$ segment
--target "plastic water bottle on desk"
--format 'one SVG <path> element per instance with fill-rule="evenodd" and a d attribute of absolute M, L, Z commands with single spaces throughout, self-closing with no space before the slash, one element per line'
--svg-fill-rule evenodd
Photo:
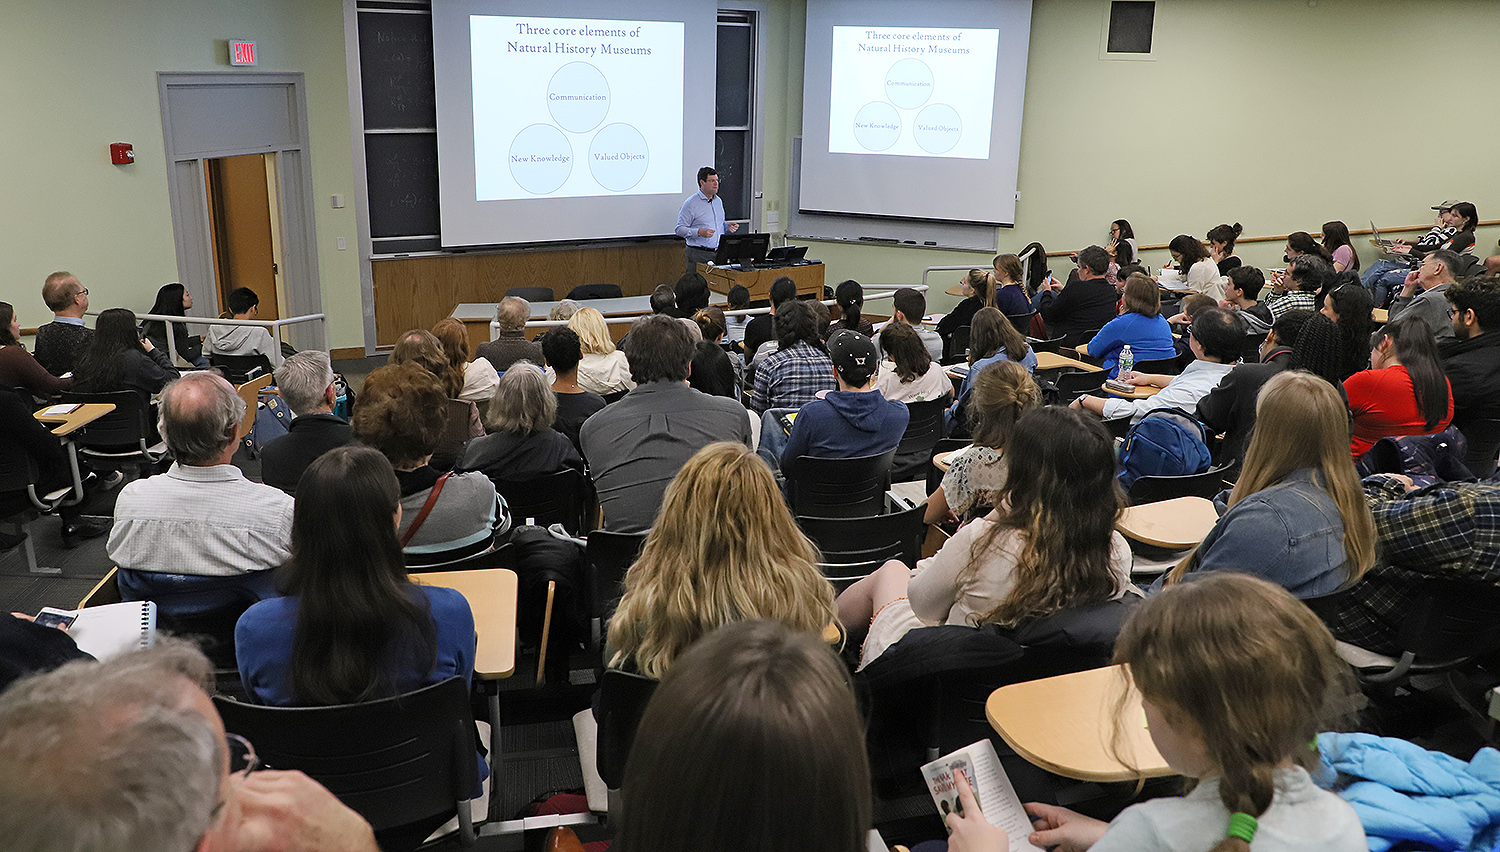
<path fill-rule="evenodd" d="M 1125 345 L 1120 352 L 1118 359 L 1118 375 L 1123 375 L 1128 372 L 1132 371 L 1135 363 L 1134 355 L 1129 345 Z"/>

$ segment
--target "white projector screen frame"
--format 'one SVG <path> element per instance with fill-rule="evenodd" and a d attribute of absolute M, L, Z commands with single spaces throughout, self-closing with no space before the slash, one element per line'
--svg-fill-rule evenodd
<path fill-rule="evenodd" d="M 806 37 L 800 210 L 806 212 L 1013 225 L 1032 0 L 931 0 L 917 4 L 900 0 L 808 0 Z M 994 75 L 976 82 L 971 75 L 982 66 Z"/>
<path fill-rule="evenodd" d="M 695 172 L 713 160 L 717 8 L 705 0 L 645 0 L 624 4 L 578 0 L 550 3 L 539 0 L 435 0 L 432 11 L 438 134 L 440 224 L 444 248 L 672 235 L 681 202 L 696 187 Z M 478 63 L 471 32 L 505 37 L 490 50 L 479 44 Z"/>

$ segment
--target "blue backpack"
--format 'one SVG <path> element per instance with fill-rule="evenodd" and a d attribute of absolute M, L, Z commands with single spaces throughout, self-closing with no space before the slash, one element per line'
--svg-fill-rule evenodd
<path fill-rule="evenodd" d="M 1206 435 L 1202 426 L 1193 416 L 1178 408 L 1165 408 L 1152 411 L 1132 426 L 1126 434 L 1119 456 L 1121 470 L 1118 476 L 1121 485 L 1128 490 L 1140 476 L 1180 476 L 1205 472 L 1211 465 L 1211 456 L 1205 441 Z"/>

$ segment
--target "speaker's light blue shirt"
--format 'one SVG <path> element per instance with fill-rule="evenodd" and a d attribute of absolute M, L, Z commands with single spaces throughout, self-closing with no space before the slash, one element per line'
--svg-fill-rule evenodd
<path fill-rule="evenodd" d="M 685 238 L 688 246 L 712 250 L 717 250 L 721 236 L 725 230 L 725 213 L 721 196 L 717 195 L 710 201 L 701 190 L 686 198 L 680 210 L 679 217 L 675 231 L 677 235 Z M 702 237 L 697 233 L 699 229 L 705 227 L 714 229 L 712 236 Z"/>

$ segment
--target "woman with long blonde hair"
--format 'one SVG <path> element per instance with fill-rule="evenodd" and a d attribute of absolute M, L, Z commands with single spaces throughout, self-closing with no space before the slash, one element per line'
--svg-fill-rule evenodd
<path fill-rule="evenodd" d="M 567 326 L 577 334 L 583 355 L 578 365 L 578 385 L 584 390 L 604 395 L 612 394 L 634 388 L 628 361 L 624 353 L 616 348 L 603 316 L 596 308 L 584 307 L 577 310 L 567 321 Z"/>
<path fill-rule="evenodd" d="M 1255 426 L 1241 475 L 1229 495 L 1226 511 L 1198 548 L 1167 575 L 1166 583 L 1179 582 L 1189 571 L 1232 571 L 1256 575 L 1281 585 L 1299 597 L 1322 595 L 1356 581 L 1374 564 L 1376 536 L 1374 522 L 1348 449 L 1348 411 L 1333 385 L 1310 372 L 1288 371 L 1272 377 L 1257 398 Z"/>
<path fill-rule="evenodd" d="M 1131 588 L 1129 573 L 1132 560 L 1129 546 L 1114 528 L 1125 497 L 1116 480 L 1113 442 L 1099 420 L 1072 409 L 1057 406 L 1034 409 L 1016 421 L 1007 453 L 1010 472 L 993 511 L 961 528 L 933 557 L 919 561 L 916 573 L 894 559 L 846 589 L 838 598 L 840 622 L 853 633 L 868 628 L 861 665 L 867 665 L 909 631 L 927 625 L 953 624 L 1014 626 L 1023 621 L 1121 597 Z"/>
<path fill-rule="evenodd" d="M 677 657 L 701 636 L 727 623 L 756 619 L 775 620 L 794 630 L 818 634 L 837 617 L 832 586 L 817 567 L 818 552 L 794 521 L 767 466 L 742 444 L 722 442 L 708 445 L 687 461 L 666 490 L 662 506 L 641 553 L 626 575 L 624 594 L 610 622 L 608 642 L 613 651 L 608 664 L 659 679 Z"/>

